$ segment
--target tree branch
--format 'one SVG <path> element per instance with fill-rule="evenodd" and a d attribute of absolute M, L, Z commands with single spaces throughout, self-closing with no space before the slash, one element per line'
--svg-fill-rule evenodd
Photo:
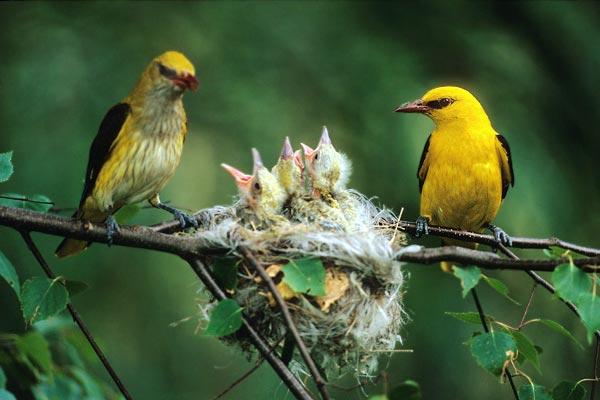
<path fill-rule="evenodd" d="M 312 400 L 311 396 L 297 378 L 291 372 L 288 368 L 271 350 L 268 344 L 252 326 L 245 317 L 242 317 L 242 329 L 246 330 L 249 339 L 255 347 L 268 362 L 297 399 L 304 400 Z M 218 285 L 200 258 L 193 258 L 191 259 L 186 259 L 196 274 L 213 296 L 219 300 L 223 300 L 228 298 L 224 291 Z"/>
<path fill-rule="evenodd" d="M 291 315 L 286 303 L 281 296 L 275 284 L 264 268 L 246 247 L 240 246 L 238 250 L 247 263 L 252 267 L 267 284 L 272 294 L 282 313 L 286 326 L 293 337 L 304 361 L 308 368 L 323 399 L 328 400 L 330 397 L 326 387 L 326 383 L 321 376 L 316 365 L 304 343 L 294 323 Z"/>
<path fill-rule="evenodd" d="M 96 342 L 88 328 L 75 308 L 71 303 L 67 303 L 67 308 L 73 319 L 76 323 L 108 373 L 120 391 L 127 400 L 131 400 L 132 398 L 128 391 L 104 354 Z M 48 264 L 45 260 L 35 243 L 28 232 L 21 232 L 22 237 L 30 251 L 36 259 L 48 278 L 54 280 L 56 277 Z"/>

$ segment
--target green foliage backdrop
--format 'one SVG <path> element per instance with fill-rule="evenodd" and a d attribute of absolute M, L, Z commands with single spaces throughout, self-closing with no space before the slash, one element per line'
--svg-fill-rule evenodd
<path fill-rule="evenodd" d="M 197 66 L 201 90 L 185 97 L 191 131 L 179 170 L 161 197 L 178 206 L 196 209 L 230 201 L 236 189 L 219 165 L 222 161 L 247 170 L 251 169 L 250 146 L 258 147 L 267 163 L 274 162 L 284 136 L 290 134 L 294 145 L 317 143 L 321 125 L 328 124 L 334 143 L 355 162 L 352 186 L 414 219 L 419 211 L 416 166 L 431 123 L 420 116 L 401 116 L 391 112 L 396 104 L 416 98 L 431 87 L 447 84 L 463 85 L 479 97 L 496 127 L 512 144 L 517 186 L 509 194 L 497 222 L 511 234 L 522 236 L 557 236 L 596 247 L 600 213 L 600 170 L 597 157 L 600 141 L 597 119 L 600 81 L 600 8 L 594 3 L 513 3 L 502 5 L 483 3 L 306 3 L 280 2 L 240 3 L 130 3 L 1 3 L 0 13 L 0 152 L 13 150 L 14 174 L 1 191 L 47 195 L 63 208 L 77 206 L 89 145 L 106 110 L 127 94 L 150 58 L 168 49 L 182 50 Z M 58 274 L 89 283 L 90 289 L 73 300 L 133 394 L 142 399 L 210 399 L 252 365 L 213 338 L 197 336 L 193 320 L 171 328 L 170 323 L 195 314 L 198 282 L 184 262 L 163 254 L 94 245 L 83 256 L 51 263 Z M 477 366 L 462 343 L 471 330 L 443 311 L 473 311 L 471 301 L 463 301 L 454 277 L 431 267 L 412 266 L 406 299 L 412 319 L 403 334 L 411 352 L 394 355 L 388 369 L 392 383 L 412 379 L 420 382 L 425 399 L 507 398 L 510 390 Z M 590 351 L 583 352 L 559 335 L 545 335 L 543 328 L 532 328 L 534 338 L 545 350 L 540 359 L 544 375 L 533 375 L 536 382 L 550 386 L 561 380 L 576 380 L 591 373 Z M 232 398 L 287 398 L 286 389 L 265 365 L 231 394 Z M 0 227 L 0 246 L 24 280 L 40 272 L 16 233 Z M 585 343 L 585 330 L 559 301 L 538 293 L 529 315 L 557 319 Z M 20 332 L 25 329 L 12 288 L 0 283 L 0 331 Z M 488 311 L 509 321 L 520 315 L 512 304 L 486 288 L 480 291 Z M 531 282 L 523 273 L 499 273 L 517 300 L 526 302 Z M 147 224 L 167 218 L 169 214 L 144 209 L 133 222 Z M 51 254 L 59 239 L 37 236 L 45 254 Z"/>

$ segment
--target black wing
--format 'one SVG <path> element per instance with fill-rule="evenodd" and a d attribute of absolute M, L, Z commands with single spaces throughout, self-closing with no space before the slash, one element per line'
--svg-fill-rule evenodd
<path fill-rule="evenodd" d="M 502 183 L 502 198 L 504 199 L 508 190 L 509 186 L 514 186 L 515 180 L 512 161 L 511 153 L 509 145 L 507 140 L 503 136 L 498 134 L 496 136 L 502 147 L 505 151 L 507 155 L 509 169 L 510 175 L 509 179 L 505 179 L 503 176 Z"/>
<path fill-rule="evenodd" d="M 128 116 L 131 110 L 129 104 L 123 103 L 119 103 L 111 108 L 104 117 L 101 123 L 97 134 L 90 148 L 84 187 L 80 203 L 80 207 L 87 197 L 92 191 L 99 173 L 102 167 L 110 155 L 112 146 Z"/>
<path fill-rule="evenodd" d="M 424 162 L 429 148 L 431 136 L 430 134 L 423 149 L 420 160 L 417 172 L 417 177 L 419 180 L 419 190 L 421 193 L 426 176 L 426 174 L 422 176 L 421 171 Z"/>

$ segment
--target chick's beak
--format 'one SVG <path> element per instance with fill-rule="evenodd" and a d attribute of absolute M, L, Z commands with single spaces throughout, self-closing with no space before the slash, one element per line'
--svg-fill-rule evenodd
<path fill-rule="evenodd" d="M 300 150 L 297 150 L 297 151 L 293 153 L 294 161 L 295 164 L 301 171 L 304 170 L 304 164 L 302 159 L 302 155 Z"/>
<path fill-rule="evenodd" d="M 431 109 L 420 99 L 414 101 L 405 103 L 395 109 L 395 112 L 412 113 L 425 113 L 429 111 Z"/>
<path fill-rule="evenodd" d="M 250 186 L 253 176 L 245 174 L 239 170 L 227 164 L 220 164 L 234 179 L 236 184 L 241 191 L 245 192 L 249 191 Z"/>
<path fill-rule="evenodd" d="M 316 151 L 309 146 L 304 144 L 305 143 L 301 143 L 304 153 L 306 159 L 308 163 L 312 162 L 316 154 Z"/>
<path fill-rule="evenodd" d="M 294 156 L 294 152 L 290 142 L 289 137 L 286 136 L 280 155 L 280 158 L 284 160 L 288 160 L 290 159 Z"/>
<path fill-rule="evenodd" d="M 194 75 L 188 73 L 184 73 L 184 74 L 176 76 L 172 80 L 175 84 L 181 88 L 185 88 L 191 90 L 196 90 L 200 84 Z"/>

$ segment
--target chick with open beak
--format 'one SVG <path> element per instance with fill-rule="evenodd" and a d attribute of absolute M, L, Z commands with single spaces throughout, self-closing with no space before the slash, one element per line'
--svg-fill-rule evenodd
<path fill-rule="evenodd" d="M 242 218 L 251 222 L 256 226 L 260 226 L 266 223 L 272 223 L 286 220 L 280 214 L 287 198 L 286 192 L 277 179 L 264 165 L 258 151 L 253 148 L 252 152 L 254 164 L 252 175 L 248 175 L 233 167 L 226 164 L 220 164 L 234 179 L 238 188 L 241 202 L 246 211 L 241 214 Z"/>

